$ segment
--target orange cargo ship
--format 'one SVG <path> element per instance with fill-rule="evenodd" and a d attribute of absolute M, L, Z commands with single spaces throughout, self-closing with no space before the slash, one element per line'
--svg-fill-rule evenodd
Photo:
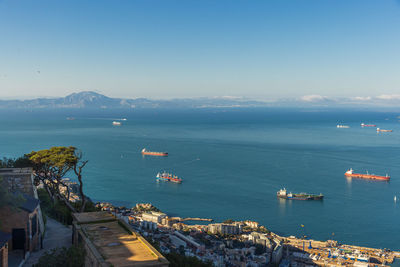
<path fill-rule="evenodd" d="M 393 130 L 388 130 L 377 128 L 377 132 L 393 132 Z"/>
<path fill-rule="evenodd" d="M 371 174 L 363 174 L 353 173 L 353 169 L 349 169 L 349 170 L 345 172 L 345 176 L 349 177 L 362 178 L 368 179 L 383 180 L 387 181 L 390 180 L 390 175 L 389 177 L 386 173 L 386 176 L 383 176 Z"/>
<path fill-rule="evenodd" d="M 166 152 L 156 152 L 148 151 L 144 148 L 141 153 L 142 153 L 142 155 L 160 156 L 168 156 L 168 153 Z"/>

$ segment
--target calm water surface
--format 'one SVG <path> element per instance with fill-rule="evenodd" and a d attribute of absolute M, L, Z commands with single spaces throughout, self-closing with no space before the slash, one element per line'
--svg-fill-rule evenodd
<path fill-rule="evenodd" d="M 400 124 L 396 113 L 375 112 L 316 111 L 256 109 L 246 110 L 117 111 L 52 111 L 26 112 L 0 111 L 0 156 L 15 157 L 31 151 L 56 146 L 75 146 L 81 149 L 89 163 L 85 169 L 85 191 L 92 199 L 112 202 L 121 205 L 131 206 L 138 202 L 150 202 L 171 215 L 214 218 L 219 221 L 231 218 L 237 220 L 251 219 L 259 222 L 271 230 L 284 235 L 307 235 L 314 239 L 334 239 L 347 243 L 400 250 L 400 201 L 396 204 L 393 199 L 396 194 L 400 200 Z M 324 193 L 324 201 L 284 201 L 276 199 L 276 191 L 283 187 L 295 192 Z M 350 167 L 357 171 L 392 175 L 392 181 L 386 182 L 344 178 L 343 174 Z M 181 185 L 155 182 L 155 174 L 161 170 L 171 171 L 185 180 Z M 155 151 L 169 151 L 169 157 L 144 157 L 139 153 L 143 147 Z M 394 129 L 393 133 L 377 134 L 374 128 L 360 128 L 361 122 L 378 124 L 383 129 Z M 113 119 L 128 118 L 121 127 L 112 126 Z M 349 125 L 350 129 L 336 129 L 338 123 Z M 77 120 L 67 121 L 66 116 L 73 116 Z"/>

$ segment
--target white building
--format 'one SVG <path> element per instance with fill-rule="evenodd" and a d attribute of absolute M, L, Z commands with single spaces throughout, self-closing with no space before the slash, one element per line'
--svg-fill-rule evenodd
<path fill-rule="evenodd" d="M 142 214 L 142 218 L 144 221 L 148 221 L 156 223 L 160 223 L 161 225 L 162 219 L 166 217 L 166 214 L 159 212 L 155 212 L 153 211 L 149 213 L 144 213 Z"/>

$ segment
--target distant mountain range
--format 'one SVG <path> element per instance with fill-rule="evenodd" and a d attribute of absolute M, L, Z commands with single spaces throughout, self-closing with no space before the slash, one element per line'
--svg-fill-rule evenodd
<path fill-rule="evenodd" d="M 163 108 L 224 108 L 247 107 L 354 107 L 358 108 L 379 107 L 400 107 L 400 95 L 384 95 L 373 97 L 361 97 L 335 98 L 318 95 L 307 95 L 300 98 L 293 98 L 264 101 L 259 101 L 238 97 L 234 97 L 188 98 L 165 100 L 154 100 L 143 98 L 129 99 L 117 98 L 113 98 L 91 91 L 85 91 L 71 94 L 65 97 L 55 98 L 40 98 L 28 100 L 0 100 L 0 109 L 26 109 L 55 108 L 84 109 L 120 109 Z"/>
<path fill-rule="evenodd" d="M 161 100 L 152 100 L 144 98 L 129 99 L 115 98 L 111 98 L 95 92 L 89 91 L 82 91 L 84 92 L 74 93 L 65 97 L 55 98 L 40 98 L 29 100 L 0 100 L 0 108 L 36 109 L 37 108 L 78 108 L 82 109 L 86 108 L 93 109 L 123 109 L 146 108 L 196 108 L 219 107 L 248 107 L 265 106 L 265 103 L 257 101 L 247 100 L 240 98 L 224 97 L 183 99 Z"/>

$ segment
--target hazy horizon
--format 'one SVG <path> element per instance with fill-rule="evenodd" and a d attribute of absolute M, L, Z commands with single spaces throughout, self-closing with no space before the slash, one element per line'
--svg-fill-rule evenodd
<path fill-rule="evenodd" d="M 205 1 L 197 2 L 175 1 L 139 1 L 119 2 L 102 0 L 94 2 L 41 0 L 33 2 L 25 0 L 18 1 L 2 0 L 0 4 L 0 29 L 2 33 L 0 71 L 0 99 L 65 96 L 76 91 L 91 90 L 113 97 L 129 98 L 144 97 L 153 99 L 224 96 L 243 96 L 254 99 L 299 98 L 311 95 L 326 97 L 354 97 L 365 98 L 383 95 L 398 95 L 400 80 L 398 73 L 400 66 L 400 37 L 397 33 L 400 26 L 400 3 L 394 0 L 332 1 L 302 0 L 280 1 Z"/>

